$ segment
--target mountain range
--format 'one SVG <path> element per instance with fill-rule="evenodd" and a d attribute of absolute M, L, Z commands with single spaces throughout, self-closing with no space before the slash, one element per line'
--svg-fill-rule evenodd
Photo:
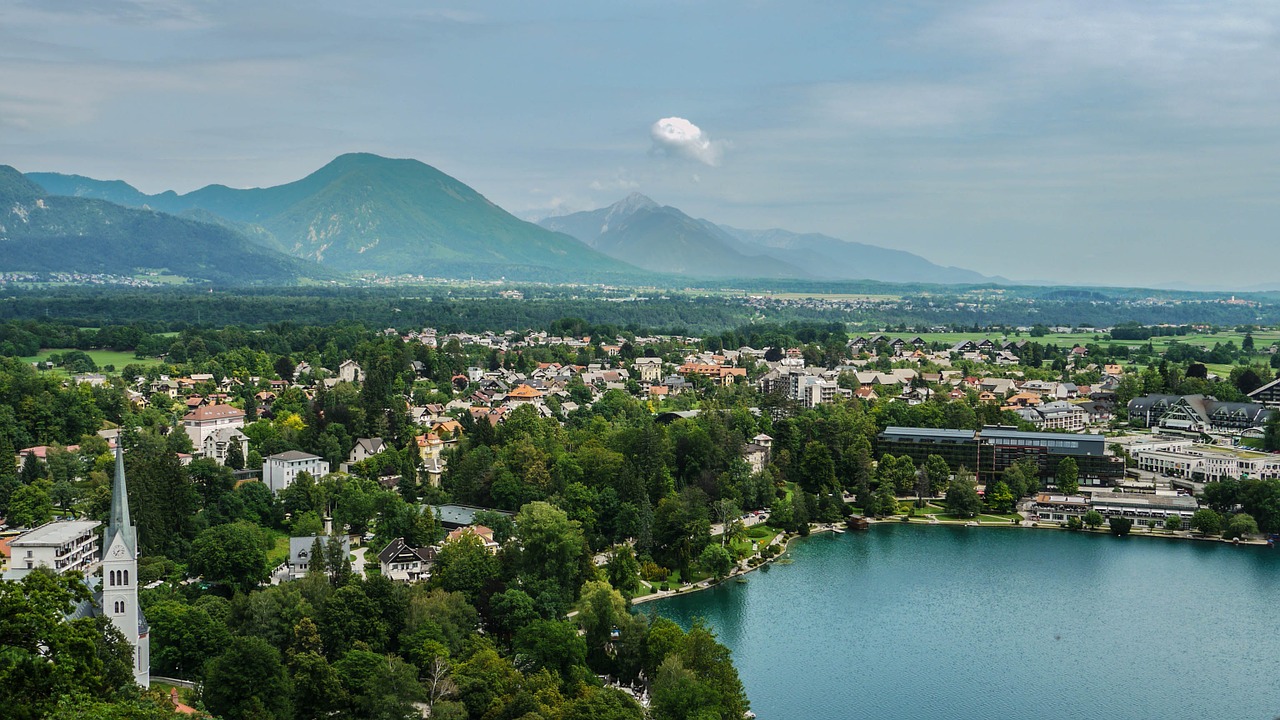
<path fill-rule="evenodd" d="M 842 240 L 821 234 L 801 234 L 778 229 L 745 230 L 690 217 L 674 207 L 662 206 L 642 194 L 635 193 L 608 207 L 540 220 L 541 226 L 571 235 L 588 245 L 611 256 L 648 270 L 708 277 L 744 277 L 837 280 L 872 279 L 890 282 L 974 283 L 998 280 L 969 270 L 940 266 L 912 253 Z"/>
<path fill-rule="evenodd" d="M 99 251 L 108 236 L 121 244 L 125 218 L 141 224 L 138 253 L 115 248 L 108 263 L 117 268 L 138 259 L 137 267 L 167 266 L 173 273 L 222 282 L 245 273 L 244 282 L 268 281 L 265 277 L 331 277 L 352 273 L 550 280 L 661 281 L 664 277 L 844 280 L 871 279 L 893 282 L 973 283 L 993 280 L 969 270 L 939 266 L 910 253 L 810 234 L 797 234 L 781 230 L 747 231 L 695 218 L 636 193 L 607 208 L 546 219 L 537 224 L 518 219 L 462 182 L 420 161 L 356 153 L 342 155 L 300 180 L 272 187 L 240 189 L 214 184 L 182 195 L 171 191 L 149 195 L 122 181 L 44 172 L 26 174 L 24 213 L 34 196 L 46 198 L 44 236 L 75 226 L 60 237 L 65 252 L 18 257 L 0 252 L 0 270 L 33 268 L 92 271 L 107 260 Z M 225 272 L 217 272 L 215 257 L 183 263 L 184 256 L 211 243 L 221 248 Z M 245 263 L 262 265 L 261 273 L 243 271 Z M 85 229 L 96 212 L 99 224 Z"/>
<path fill-rule="evenodd" d="M 133 209 L 100 199 L 52 195 L 10 166 L 0 165 L 0 269 L 7 271 L 132 275 L 142 268 L 164 269 L 172 274 L 194 279 L 231 284 L 288 284 L 303 278 L 324 278 L 327 274 L 320 268 L 256 244 L 235 230 L 149 210 Z"/>
<path fill-rule="evenodd" d="M 27 176 L 55 194 L 99 198 L 130 207 L 145 207 L 169 213 L 209 213 L 231 223 L 258 243 L 339 271 L 448 276 L 555 273 L 578 276 L 582 273 L 634 275 L 635 269 L 590 249 L 574 239 L 516 218 L 463 183 L 417 160 L 393 159 L 360 153 L 342 155 L 301 180 L 269 188 L 236 189 L 214 184 L 180 196 L 172 191 L 147 196 L 126 183 L 51 173 L 33 173 Z"/>

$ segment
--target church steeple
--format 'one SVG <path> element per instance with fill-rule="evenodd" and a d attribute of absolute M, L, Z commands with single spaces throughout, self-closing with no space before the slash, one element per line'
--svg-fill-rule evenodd
<path fill-rule="evenodd" d="M 130 516 L 122 447 L 117 446 L 115 476 L 112 487 L 112 499 L 109 518 L 102 542 L 103 553 L 102 558 L 101 611 L 124 636 L 134 650 L 134 679 L 140 686 L 149 687 L 149 629 L 138 604 L 138 587 L 136 530 L 132 523 Z"/>
<path fill-rule="evenodd" d="M 117 535 L 121 535 L 131 557 L 136 558 L 137 554 L 136 541 L 136 532 L 131 522 L 123 457 L 122 438 L 117 438 L 115 476 L 112 487 L 112 498 L 108 525 L 103 538 L 103 548 L 109 548 Z"/>

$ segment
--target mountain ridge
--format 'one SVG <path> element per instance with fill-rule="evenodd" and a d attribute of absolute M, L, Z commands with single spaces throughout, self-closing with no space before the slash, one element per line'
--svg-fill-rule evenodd
<path fill-rule="evenodd" d="M 327 274 L 298 260 L 256 245 L 231 229 L 151 210 L 128 208 L 102 199 L 52 195 L 8 165 L 0 165 L 0 269 L 10 271 L 132 275 L 140 269 L 163 269 L 172 274 L 203 281 L 231 284 L 290 284 L 304 277 L 323 277 Z"/>
<path fill-rule="evenodd" d="M 572 235 L 588 245 L 636 265 L 657 270 L 664 267 L 673 272 L 728 277 L 741 276 L 744 267 L 756 271 L 755 277 L 837 280 L 867 279 L 901 282 L 972 283 L 1008 281 L 961 268 L 941 266 L 906 251 L 847 241 L 816 233 L 796 233 L 780 229 L 745 230 L 689 216 L 675 208 L 661 205 L 641 193 L 634 193 L 607 207 L 541 219 L 539 225 Z M 660 233 L 670 234 L 681 240 L 677 244 Z M 663 214 L 669 216 L 665 222 L 653 218 Z M 703 246 L 692 250 L 696 242 Z"/>
<path fill-rule="evenodd" d="M 182 195 L 170 192 L 147 196 L 126 183 L 50 173 L 33 173 L 28 176 L 53 193 L 97 197 L 178 214 L 200 210 L 249 227 L 251 239 L 271 248 L 345 272 L 375 272 L 385 274 L 491 274 L 527 270 L 526 274 L 595 274 L 624 276 L 638 273 L 637 269 L 584 246 L 574 238 L 516 218 L 466 184 L 419 160 L 386 158 L 368 153 L 347 153 L 296 181 L 266 188 L 235 189 L 222 185 L 209 185 Z"/>

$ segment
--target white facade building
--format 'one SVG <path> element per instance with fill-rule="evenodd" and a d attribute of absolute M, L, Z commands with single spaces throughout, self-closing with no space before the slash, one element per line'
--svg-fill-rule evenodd
<path fill-rule="evenodd" d="M 149 687 L 149 628 L 138 601 L 137 545 L 136 530 L 130 519 L 122 451 L 117 450 L 115 478 L 112 488 L 112 501 L 108 525 L 103 537 L 102 576 L 100 610 L 124 636 L 134 649 L 134 679 L 141 687 Z"/>
<path fill-rule="evenodd" d="M 298 451 L 288 451 L 264 458 L 263 481 L 274 493 L 278 493 L 288 487 L 301 472 L 306 472 L 317 479 L 329 473 L 330 469 L 329 463 L 318 456 Z"/>
<path fill-rule="evenodd" d="M 5 580 L 19 580 L 36 567 L 47 567 L 59 574 L 75 571 L 90 575 L 99 562 L 99 545 L 95 530 L 101 523 L 94 521 L 65 521 L 46 523 L 15 538 L 10 544 L 12 554 L 9 569 L 4 575 Z"/>

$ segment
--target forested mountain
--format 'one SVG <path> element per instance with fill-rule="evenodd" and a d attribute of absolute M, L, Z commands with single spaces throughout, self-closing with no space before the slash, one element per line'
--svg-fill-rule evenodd
<path fill-rule="evenodd" d="M 0 165 L 0 271 L 101 273 L 133 276 L 139 268 L 160 269 L 188 278 L 231 284 L 285 284 L 324 272 L 313 266 L 251 242 L 231 229 L 148 210 L 128 208 L 102 199 L 51 196 L 12 167 Z"/>
<path fill-rule="evenodd" d="M 541 220 L 541 226 L 569 234 L 604 253 L 650 270 L 708 277 L 740 277 L 833 279 L 837 280 L 872 279 L 890 282 L 966 283 L 988 282 L 993 279 L 965 269 L 940 266 L 906 251 L 850 242 L 819 234 L 800 234 L 778 229 L 760 231 L 744 230 L 692 218 L 674 207 L 661 206 L 645 196 L 635 193 L 609 207 Z"/>
<path fill-rule="evenodd" d="M 171 192 L 146 196 L 125 183 L 46 173 L 33 173 L 29 176 L 52 193 L 109 199 L 124 204 L 176 213 L 204 211 L 248 227 L 247 236 L 272 248 L 340 270 L 436 276 L 503 275 L 581 277 L 583 272 L 609 276 L 635 276 L 636 269 L 596 252 L 569 236 L 517 219 L 462 182 L 416 160 L 390 159 L 368 154 L 346 154 L 297 182 L 268 188 L 237 189 L 214 184 L 181 196 Z"/>

